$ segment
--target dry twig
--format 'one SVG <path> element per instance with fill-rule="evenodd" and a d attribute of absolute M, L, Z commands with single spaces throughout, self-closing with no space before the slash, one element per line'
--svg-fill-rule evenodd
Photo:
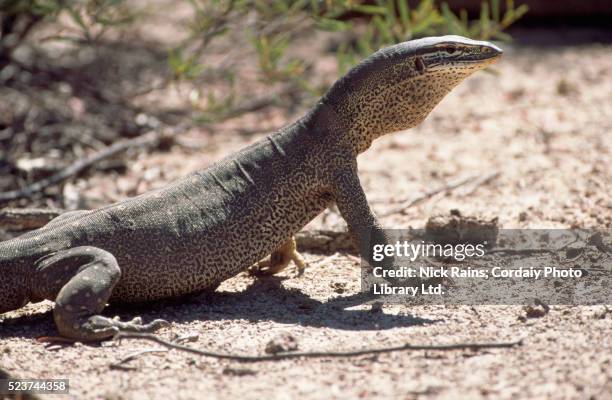
<path fill-rule="evenodd" d="M 387 216 L 398 213 L 404 214 L 406 209 L 416 205 L 440 193 L 453 190 L 464 185 L 472 184 L 466 194 L 470 194 L 474 192 L 476 188 L 488 182 L 498 176 L 500 172 L 494 172 L 483 176 L 479 175 L 474 175 L 452 181 L 437 188 L 432 189 L 420 194 L 415 197 L 402 201 L 399 206 L 380 214 L 382 216 Z"/>
<path fill-rule="evenodd" d="M 126 367 L 124 364 L 137 358 L 145 354 L 165 352 L 170 351 L 166 348 L 159 349 L 147 349 L 131 353 L 126 356 L 120 360 L 114 363 L 110 364 L 110 369 L 131 370 L 135 368 L 131 367 Z"/>
<path fill-rule="evenodd" d="M 4 202 L 30 196 L 74 176 L 102 160 L 113 156 L 130 148 L 145 146 L 154 146 L 158 144 L 163 137 L 159 132 L 149 132 L 136 138 L 120 141 L 97 152 L 88 157 L 83 158 L 76 161 L 72 164 L 49 177 L 33 183 L 21 189 L 4 192 L 0 192 L 0 202 Z"/>
<path fill-rule="evenodd" d="M 43 226 L 53 219 L 66 211 L 61 209 L 29 208 L 20 209 L 16 208 L 5 208 L 0 210 L 0 227 L 17 230 L 26 230 L 37 229 Z"/>
<path fill-rule="evenodd" d="M 463 191 L 462 189 L 459 194 L 462 196 L 468 196 L 475 192 L 480 186 L 484 185 L 500 176 L 500 171 L 493 171 L 493 172 L 481 176 L 473 180 L 470 185 L 466 185 Z"/>
<path fill-rule="evenodd" d="M 510 348 L 516 346 L 522 345 L 523 341 L 522 339 L 516 341 L 508 342 L 470 343 L 462 343 L 443 345 L 415 345 L 407 344 L 396 346 L 347 351 L 323 351 L 301 352 L 287 352 L 265 355 L 239 355 L 198 349 L 165 340 L 153 334 L 146 333 L 124 332 L 120 332 L 115 336 L 114 340 L 129 339 L 141 339 L 157 343 L 169 348 L 207 357 L 232 360 L 242 362 L 251 362 L 272 361 L 299 358 L 341 358 L 412 350 L 443 351 L 466 349 L 470 349 L 475 350 L 489 348 Z"/>
<path fill-rule="evenodd" d="M 494 248 L 487 251 L 488 254 L 502 253 L 512 255 L 529 255 L 540 254 L 545 253 L 556 254 L 556 249 L 538 248 L 525 248 L 521 249 L 505 248 Z"/>

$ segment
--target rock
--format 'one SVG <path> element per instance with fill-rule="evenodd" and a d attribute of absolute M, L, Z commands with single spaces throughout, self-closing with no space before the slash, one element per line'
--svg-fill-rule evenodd
<path fill-rule="evenodd" d="M 524 318 L 540 318 L 544 316 L 549 313 L 550 307 L 539 299 L 534 299 L 532 303 L 527 305 L 523 307 L 525 314 Z"/>
<path fill-rule="evenodd" d="M 438 215 L 430 217 L 425 226 L 425 238 L 436 243 L 445 244 L 484 244 L 488 247 L 493 247 L 496 243 L 499 230 L 497 217 L 488 220 L 473 216 L 463 216 L 459 210 L 452 209 L 448 215 Z"/>
<path fill-rule="evenodd" d="M 270 354 L 275 354 L 284 352 L 295 351 L 298 349 L 297 339 L 289 333 L 285 332 L 275 337 L 267 343 L 265 349 L 265 353 Z"/>

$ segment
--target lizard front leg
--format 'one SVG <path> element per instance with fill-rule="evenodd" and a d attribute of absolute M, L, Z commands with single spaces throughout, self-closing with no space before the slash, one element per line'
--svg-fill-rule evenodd
<path fill-rule="evenodd" d="M 350 232 L 359 249 L 361 257 L 372 267 L 381 267 L 385 270 L 394 269 L 394 258 L 386 257 L 380 261 L 373 260 L 373 246 L 377 244 L 384 245 L 388 244 L 389 240 L 385 232 L 368 205 L 366 197 L 359 180 L 357 170 L 356 161 L 352 161 L 337 170 L 333 179 L 332 192 L 340 213 L 347 223 Z M 400 280 L 393 278 L 386 279 L 393 284 L 399 284 Z M 409 282 L 413 284 L 417 282 Z"/>
<path fill-rule="evenodd" d="M 271 253 L 270 257 L 259 262 L 249 269 L 249 274 L 258 277 L 274 275 L 284 270 L 292 260 L 296 264 L 298 271 L 297 276 L 302 276 L 307 265 L 304 259 L 297 251 L 297 245 L 294 236 L 279 248 Z"/>
<path fill-rule="evenodd" d="M 152 331 L 168 323 L 162 320 L 156 320 L 148 324 L 143 324 L 139 316 L 128 322 L 99 315 L 106 305 L 114 287 L 120 279 L 121 271 L 114 256 L 110 253 L 99 248 L 87 246 L 83 246 L 59 251 L 44 258 L 38 262 L 34 278 L 33 294 L 38 298 L 44 298 L 56 301 L 53 313 L 56 325 L 61 335 L 73 339 L 85 341 L 95 341 L 105 339 L 112 336 L 120 330 L 133 331 Z"/>

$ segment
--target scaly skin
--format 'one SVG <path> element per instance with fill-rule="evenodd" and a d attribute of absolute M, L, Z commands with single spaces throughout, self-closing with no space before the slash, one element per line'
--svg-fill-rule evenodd
<path fill-rule="evenodd" d="M 91 211 L 80 211 L 64 214 L 39 229 L 0 244 L 0 313 L 19 308 L 28 303 L 47 299 L 55 301 L 54 316 L 59 332 L 64 336 L 80 340 L 98 340 L 111 336 L 118 330 L 152 330 L 162 325 L 162 320 L 143 325 L 138 317 L 128 323 L 99 316 L 107 302 L 137 302 L 177 296 L 216 288 L 223 281 L 232 277 L 278 249 L 287 257 L 275 257 L 283 266 L 267 265 L 272 274 L 286 266 L 288 258 L 300 262 L 290 241 L 292 236 L 328 206 L 335 202 L 366 259 L 375 265 L 370 256 L 371 243 L 385 243 L 385 235 L 368 205 L 357 174 L 356 156 L 367 149 L 376 137 L 417 125 L 451 89 L 472 73 L 492 63 L 502 53 L 495 45 L 454 36 L 447 36 L 410 41 L 383 49 L 369 57 L 336 83 L 308 114 L 293 124 L 202 171 L 196 172 L 164 188 Z"/>

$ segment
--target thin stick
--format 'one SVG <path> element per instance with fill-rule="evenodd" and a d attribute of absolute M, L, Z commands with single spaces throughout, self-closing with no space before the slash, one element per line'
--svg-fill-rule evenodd
<path fill-rule="evenodd" d="M 476 191 L 479 187 L 486 184 L 496 178 L 500 176 L 500 171 L 494 171 L 484 175 L 475 179 L 469 187 L 465 188 L 465 190 L 461 190 L 459 194 L 462 196 L 466 196 L 470 195 Z"/>
<path fill-rule="evenodd" d="M 535 254 L 547 253 L 556 254 L 555 249 L 537 248 L 514 249 L 508 248 L 509 249 L 503 248 L 493 248 L 486 252 L 489 254 L 500 253 L 513 255 L 520 254 L 530 255 Z"/>
<path fill-rule="evenodd" d="M 128 140 L 124 140 L 113 144 L 87 157 L 80 159 L 49 177 L 33 183 L 21 189 L 4 192 L 0 192 L 0 202 L 4 202 L 30 196 L 80 173 L 83 170 L 104 159 L 115 155 L 132 147 L 154 145 L 160 141 L 162 135 L 156 132 L 151 132 Z"/>
<path fill-rule="evenodd" d="M 341 358 L 386 353 L 398 351 L 416 350 L 445 351 L 464 349 L 470 349 L 474 350 L 488 348 L 509 348 L 522 345 L 523 341 L 522 339 L 516 341 L 508 342 L 474 343 L 462 343 L 443 345 L 415 345 L 407 344 L 391 347 L 373 348 L 350 351 L 338 351 L 288 352 L 265 355 L 240 355 L 197 349 L 187 346 L 174 343 L 163 339 L 153 334 L 147 333 L 121 332 L 114 336 L 114 340 L 131 339 L 141 339 L 157 343 L 169 348 L 203 356 L 221 359 L 227 359 L 242 362 L 254 362 L 269 361 L 300 358 L 323 358 L 328 357 Z"/>
<path fill-rule="evenodd" d="M 110 369 L 133 369 L 122 364 L 124 364 L 146 354 L 162 352 L 167 352 L 170 350 L 166 348 L 159 349 L 147 349 L 140 351 L 134 352 L 129 354 L 120 360 L 110 365 Z"/>
<path fill-rule="evenodd" d="M 24 230 L 36 229 L 43 226 L 53 219 L 62 214 L 65 210 L 61 209 L 43 208 L 26 208 L 22 209 L 16 208 L 5 208 L 0 210 L 0 227 L 13 229 Z"/>
<path fill-rule="evenodd" d="M 468 177 L 456 180 L 449 183 L 425 192 L 411 199 L 406 200 L 402 202 L 400 206 L 394 208 L 384 213 L 380 213 L 381 216 L 388 216 L 397 213 L 403 213 L 407 209 L 442 192 L 452 190 L 473 181 L 479 177 L 474 175 L 473 175 Z"/>
<path fill-rule="evenodd" d="M 325 253 L 333 253 L 339 251 L 356 251 L 356 247 L 354 244 L 353 239 L 348 231 L 316 230 L 300 231 L 294 235 L 296 242 L 299 251 L 305 251 Z"/>
<path fill-rule="evenodd" d="M 487 183 L 500 175 L 499 171 L 495 171 L 481 176 L 479 175 L 473 175 L 450 182 L 437 188 L 432 189 L 410 199 L 402 201 L 401 205 L 391 210 L 381 214 L 381 216 L 388 216 L 397 213 L 404 213 L 405 209 L 409 208 L 430 198 L 442 192 L 453 190 L 459 187 L 467 185 L 471 183 L 471 187 L 462 193 L 462 195 L 468 195 L 474 192 L 478 187 Z"/>

